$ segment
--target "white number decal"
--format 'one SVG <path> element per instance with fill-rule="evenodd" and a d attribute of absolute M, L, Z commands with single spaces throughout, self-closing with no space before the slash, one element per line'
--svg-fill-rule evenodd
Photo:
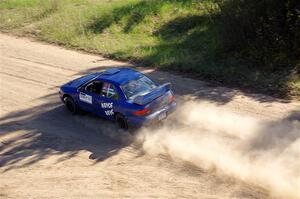
<path fill-rule="evenodd" d="M 101 107 L 104 108 L 109 108 L 109 109 L 113 108 L 113 103 L 101 103 Z"/>
<path fill-rule="evenodd" d="M 110 116 L 114 115 L 113 109 L 111 109 L 106 111 L 105 110 L 105 114 L 108 116 Z"/>
<path fill-rule="evenodd" d="M 101 103 L 101 108 L 105 109 L 109 109 L 110 110 L 106 110 L 104 111 L 107 116 L 111 116 L 114 115 L 113 107 L 113 103 Z"/>

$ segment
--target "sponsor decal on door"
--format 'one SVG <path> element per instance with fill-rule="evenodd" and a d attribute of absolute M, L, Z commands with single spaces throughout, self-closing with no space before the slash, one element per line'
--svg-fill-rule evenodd
<path fill-rule="evenodd" d="M 92 96 L 88 95 L 84 93 L 80 92 L 79 97 L 80 101 L 86 102 L 87 103 L 92 104 Z"/>

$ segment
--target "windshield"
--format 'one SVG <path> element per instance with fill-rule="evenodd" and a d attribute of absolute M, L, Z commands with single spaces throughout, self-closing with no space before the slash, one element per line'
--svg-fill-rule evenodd
<path fill-rule="evenodd" d="M 131 99 L 138 95 L 140 95 L 148 93 L 153 90 L 156 86 L 152 80 L 150 80 L 146 75 L 135 80 L 130 81 L 127 83 L 121 86 L 122 89 L 127 98 L 127 99 Z"/>

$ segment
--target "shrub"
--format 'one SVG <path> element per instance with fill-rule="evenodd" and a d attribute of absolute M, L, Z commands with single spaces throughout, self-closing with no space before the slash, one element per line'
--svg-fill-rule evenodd
<path fill-rule="evenodd" d="M 300 3 L 296 0 L 217 0 L 218 4 L 221 10 L 220 14 L 221 18 L 223 43 L 224 50 L 228 52 L 238 52 L 238 55 L 252 62 L 265 69 L 274 71 L 283 68 L 296 66 L 300 53 Z"/>

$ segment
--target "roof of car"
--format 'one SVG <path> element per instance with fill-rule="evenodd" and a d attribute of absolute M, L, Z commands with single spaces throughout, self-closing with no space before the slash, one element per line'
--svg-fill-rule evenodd
<path fill-rule="evenodd" d="M 110 68 L 100 73 L 100 75 L 96 78 L 99 80 L 107 80 L 121 85 L 126 83 L 131 80 L 136 79 L 140 76 L 141 76 L 141 73 L 130 68 Z"/>

